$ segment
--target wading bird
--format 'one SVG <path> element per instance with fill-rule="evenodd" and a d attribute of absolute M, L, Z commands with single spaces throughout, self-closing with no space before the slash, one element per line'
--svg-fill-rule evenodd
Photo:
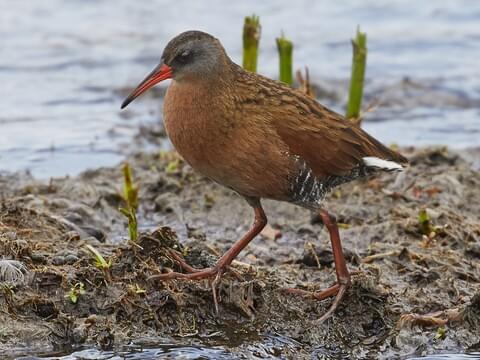
<path fill-rule="evenodd" d="M 336 221 L 322 206 L 322 200 L 331 189 L 346 182 L 371 175 L 379 171 L 400 171 L 407 162 L 403 156 L 389 149 L 350 121 L 320 104 L 314 99 L 277 81 L 244 70 L 229 58 L 219 40 L 206 33 L 198 31 L 187 31 L 177 36 L 168 43 L 161 57 L 161 62 L 123 102 L 122 108 L 156 84 L 167 79 L 172 79 L 164 100 L 164 122 L 167 133 L 177 151 L 198 172 L 240 194 L 253 209 L 255 218 L 252 228 L 220 257 L 215 266 L 204 269 L 196 269 L 183 262 L 182 266 L 186 273 L 171 272 L 154 276 L 158 279 L 181 279 L 198 280 L 212 277 L 215 284 L 240 252 L 268 224 L 261 202 L 262 198 L 289 202 L 318 212 L 330 235 L 338 283 L 323 291 L 311 292 L 295 289 L 290 292 L 314 297 L 319 300 L 335 296 L 332 305 L 319 321 L 325 320 L 334 312 L 351 282 L 342 248 Z"/>

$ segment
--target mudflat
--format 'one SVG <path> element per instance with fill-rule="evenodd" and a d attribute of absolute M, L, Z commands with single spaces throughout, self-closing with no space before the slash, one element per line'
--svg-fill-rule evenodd
<path fill-rule="evenodd" d="M 410 159 L 410 167 L 400 175 L 388 174 L 338 187 L 326 200 L 326 208 L 337 217 L 350 270 L 358 270 L 348 295 L 335 315 L 321 325 L 316 320 L 327 310 L 331 300 L 319 301 L 285 294 L 281 288 L 296 286 L 310 290 L 327 288 L 335 279 L 328 234 L 316 215 L 292 205 L 270 201 L 263 202 L 271 227 L 248 246 L 219 284 L 219 313 L 215 310 L 210 283 L 185 281 L 151 282 L 148 277 L 166 271 L 181 271 L 173 255 L 183 256 L 194 267 L 208 267 L 251 225 L 251 209 L 234 193 L 198 175 L 173 152 L 131 155 L 128 159 L 140 190 L 139 224 L 140 236 L 136 243 L 129 242 L 125 218 L 117 209 L 123 205 L 121 166 L 89 170 L 78 176 L 39 181 L 24 173 L 0 175 L 0 250 L 4 259 L 0 262 L 0 356 L 10 357 L 34 353 L 62 353 L 79 347 L 94 346 L 106 349 L 129 343 L 154 344 L 167 339 L 171 343 L 221 346 L 234 354 L 263 354 L 267 356 L 306 358 L 317 356 L 375 358 L 444 352 L 480 351 L 480 173 L 469 159 L 479 159 L 480 148 L 456 153 L 443 147 L 401 150 Z M 110 264 L 108 268 L 97 267 L 86 245 L 93 246 Z"/>

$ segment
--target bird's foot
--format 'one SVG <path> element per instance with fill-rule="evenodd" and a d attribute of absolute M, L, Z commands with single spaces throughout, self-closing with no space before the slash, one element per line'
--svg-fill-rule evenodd
<path fill-rule="evenodd" d="M 148 278 L 148 280 L 170 280 L 174 279 L 197 280 L 201 280 L 214 277 L 220 276 L 227 271 L 231 272 L 238 280 L 243 280 L 240 274 L 236 271 L 225 264 L 218 262 L 215 266 L 207 268 L 202 269 L 198 269 L 193 267 L 187 263 L 183 257 L 176 251 L 171 249 L 168 252 L 170 256 L 186 273 L 172 272 L 162 274 L 154 275 Z"/>
<path fill-rule="evenodd" d="M 147 280 L 171 280 L 175 279 L 194 280 L 213 279 L 211 285 L 216 312 L 218 313 L 217 287 L 220 282 L 222 276 L 225 272 L 229 271 L 240 280 L 243 280 L 240 274 L 226 265 L 219 262 L 215 266 L 202 269 L 198 269 L 190 266 L 176 251 L 172 250 L 168 252 L 170 255 L 186 273 L 172 272 L 150 276 Z"/>
<path fill-rule="evenodd" d="M 251 229 L 227 251 L 220 258 L 214 266 L 206 269 L 196 269 L 186 263 L 181 254 L 173 250 L 169 250 L 169 254 L 186 273 L 173 272 L 151 276 L 148 280 L 168 280 L 175 279 L 198 280 L 214 278 L 211 283 L 216 312 L 218 313 L 218 305 L 216 288 L 220 281 L 222 275 L 228 271 L 235 275 L 239 280 L 243 280 L 239 273 L 229 267 L 232 262 L 246 245 L 264 228 L 267 223 L 267 219 L 260 204 L 260 199 L 248 198 L 249 203 L 254 207 L 255 216 L 255 220 Z"/>
<path fill-rule="evenodd" d="M 176 279 L 195 280 L 199 280 L 213 278 L 213 281 L 211 282 L 211 286 L 213 297 L 214 304 L 217 315 L 219 313 L 218 306 L 217 287 L 221 279 L 222 274 L 226 271 L 226 267 L 221 267 L 217 265 L 213 267 L 202 269 L 196 269 L 189 266 L 191 265 L 185 264 L 189 267 L 188 270 L 183 267 L 186 271 L 194 270 L 188 273 L 171 272 L 164 274 L 153 275 L 147 279 L 150 280 L 169 280 Z"/>
<path fill-rule="evenodd" d="M 327 319 L 335 312 L 344 296 L 347 290 L 351 286 L 350 278 L 348 278 L 324 290 L 320 291 L 310 291 L 294 288 L 284 288 L 283 291 L 289 294 L 306 297 L 309 297 L 320 301 L 330 297 L 336 296 L 335 297 L 332 304 L 329 309 L 318 321 L 320 323 L 324 322 Z"/>

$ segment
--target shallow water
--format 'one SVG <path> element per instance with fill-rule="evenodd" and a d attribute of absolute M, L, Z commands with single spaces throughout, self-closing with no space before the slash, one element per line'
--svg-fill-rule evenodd
<path fill-rule="evenodd" d="M 235 61 L 239 62 L 241 55 L 241 32 L 243 16 L 254 12 L 260 15 L 263 27 L 259 71 L 275 78 L 277 70 L 275 39 L 282 29 L 295 43 L 295 69 L 309 65 L 314 81 L 339 94 L 340 100 L 328 103 L 341 112 L 346 97 L 351 58 L 350 40 L 358 23 L 369 35 L 369 49 L 366 95 L 368 103 L 378 98 L 388 103 L 367 116 L 366 129 L 387 143 L 394 142 L 403 145 L 447 144 L 456 147 L 479 145 L 480 123 L 480 74 L 478 68 L 480 53 L 480 2 L 455 0 L 438 2 L 399 1 L 395 0 L 383 1 L 341 2 L 300 0 L 294 3 L 286 0 L 271 2 L 244 1 L 232 3 L 216 0 L 197 2 L 150 1 L 136 2 L 121 0 L 115 2 L 75 0 L 25 1 L 4 0 L 0 17 L 0 36 L 3 40 L 0 67 L 2 110 L 0 114 L 0 171 L 30 170 L 37 176 L 44 177 L 77 173 L 85 169 L 118 162 L 129 149 L 139 124 L 149 124 L 159 121 L 160 104 L 150 98 L 138 101 L 122 114 L 119 107 L 127 88 L 134 86 L 157 62 L 166 41 L 179 32 L 189 29 L 205 30 L 219 37 Z M 404 77 L 412 79 L 415 85 L 401 86 Z"/>
<path fill-rule="evenodd" d="M 119 351 L 101 351 L 93 349 L 87 349 L 75 352 L 71 354 L 63 356 L 54 356 L 17 358 L 20 360 L 34 360 L 38 359 L 51 360 L 148 360 L 171 359 L 193 360 L 204 359 L 224 360 L 247 359 L 281 359 L 285 356 L 278 356 L 274 353 L 270 353 L 262 351 L 253 352 L 244 355 L 240 353 L 235 354 L 220 347 L 182 346 L 171 344 L 166 344 L 153 348 L 138 348 L 132 347 Z M 451 353 L 447 354 L 432 355 L 417 357 L 406 357 L 403 359 L 416 360 L 467 360 L 480 359 L 480 353 L 460 354 Z M 316 355 L 312 354 L 312 359 L 319 358 L 323 358 L 321 353 Z"/>

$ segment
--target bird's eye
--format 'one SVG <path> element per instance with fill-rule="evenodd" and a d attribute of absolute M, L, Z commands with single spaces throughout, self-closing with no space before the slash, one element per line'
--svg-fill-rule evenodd
<path fill-rule="evenodd" d="M 193 53 L 189 50 L 184 50 L 184 51 L 178 54 L 175 59 L 178 63 L 183 64 L 185 64 L 191 60 Z"/>

